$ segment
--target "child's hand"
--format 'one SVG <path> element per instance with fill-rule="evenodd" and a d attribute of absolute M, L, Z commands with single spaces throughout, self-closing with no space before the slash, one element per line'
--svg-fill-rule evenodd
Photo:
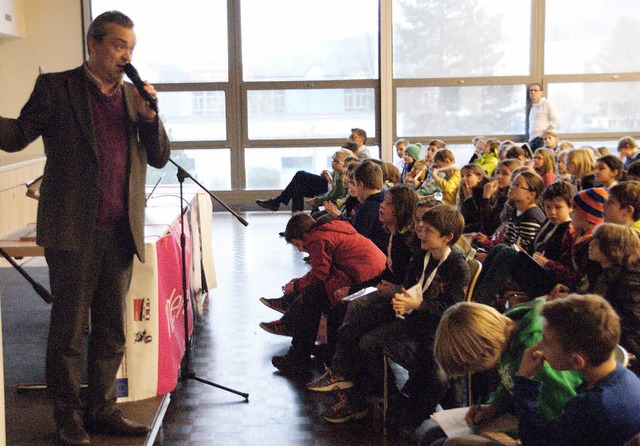
<path fill-rule="evenodd" d="M 469 409 L 465 416 L 465 420 L 469 426 L 480 426 L 489 422 L 495 418 L 497 414 L 497 408 L 492 404 L 485 404 L 483 405 L 475 405 L 469 408 Z"/>
<path fill-rule="evenodd" d="M 388 297 L 392 297 L 395 291 L 395 286 L 393 283 L 383 280 L 376 286 L 376 287 L 382 296 Z"/>
<path fill-rule="evenodd" d="M 348 295 L 350 287 L 349 286 L 345 286 L 345 287 L 340 288 L 335 291 L 334 292 L 334 297 L 338 300 L 340 300 Z"/>
<path fill-rule="evenodd" d="M 290 281 L 282 287 L 282 290 L 285 295 L 293 294 L 295 292 L 294 283 L 293 281 Z"/>
<path fill-rule="evenodd" d="M 437 176 L 439 171 L 438 170 L 434 165 L 431 169 L 431 174 L 432 178 L 438 177 Z"/>
<path fill-rule="evenodd" d="M 549 301 L 561 298 L 563 298 L 567 296 L 570 290 L 569 289 L 566 285 L 559 283 L 550 291 L 548 297 L 547 295 L 547 300 Z"/>
<path fill-rule="evenodd" d="M 534 260 L 542 266 L 545 267 L 546 265 L 549 261 L 549 259 L 548 259 L 538 252 L 535 252 L 532 257 L 533 257 Z"/>
<path fill-rule="evenodd" d="M 525 350 L 520 365 L 517 375 L 530 379 L 532 379 L 538 371 L 542 369 L 545 361 L 541 346 L 542 340 L 535 345 Z"/>
<path fill-rule="evenodd" d="M 467 180 L 462 178 L 461 185 L 464 199 L 467 199 L 471 197 L 472 193 L 471 188 L 469 185 Z"/>
<path fill-rule="evenodd" d="M 327 182 L 331 182 L 332 181 L 332 177 L 331 172 L 330 172 L 327 170 L 323 170 L 321 174 L 326 180 Z"/>
<path fill-rule="evenodd" d="M 472 240 L 476 243 L 481 244 L 485 244 L 489 242 L 490 241 L 488 237 L 484 234 L 480 232 L 478 232 L 473 235 Z"/>
<path fill-rule="evenodd" d="M 403 287 L 402 293 L 396 293 L 392 301 L 393 308 L 396 314 L 405 314 L 409 310 L 414 310 L 420 307 L 420 302 L 412 297 Z"/>
<path fill-rule="evenodd" d="M 312 206 L 316 206 L 316 200 L 315 198 L 310 200 L 309 199 L 309 203 L 308 201 L 309 206 L 314 207 Z"/>
<path fill-rule="evenodd" d="M 324 206 L 326 211 L 331 215 L 336 218 L 340 217 L 340 212 L 335 203 L 329 201 L 325 201 Z"/>
<path fill-rule="evenodd" d="M 488 199 L 492 197 L 495 194 L 498 189 L 498 184 L 497 180 L 493 180 L 486 183 L 483 189 L 483 198 Z"/>

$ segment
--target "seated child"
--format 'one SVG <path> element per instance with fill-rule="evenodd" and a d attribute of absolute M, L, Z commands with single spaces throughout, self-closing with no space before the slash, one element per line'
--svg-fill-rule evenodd
<path fill-rule="evenodd" d="M 559 138 L 556 132 L 552 130 L 546 130 L 543 134 L 544 141 L 545 143 L 544 148 L 550 150 L 554 153 L 558 151 L 559 147 Z"/>
<path fill-rule="evenodd" d="M 433 161 L 434 165 L 430 172 L 430 178 L 425 179 L 418 192 L 418 196 L 434 197 L 438 198 L 436 194 L 441 195 L 441 201 L 445 204 L 455 205 L 460 184 L 460 171 L 455 164 L 455 155 L 448 149 L 444 148 L 439 150 L 434 154 Z"/>
<path fill-rule="evenodd" d="M 637 161 L 634 161 L 630 164 L 629 165 L 627 169 L 627 173 L 629 180 L 636 181 L 640 181 L 640 160 L 635 160 Z"/>
<path fill-rule="evenodd" d="M 640 182 L 636 181 L 626 181 L 613 185 L 608 191 L 609 195 L 607 200 L 604 204 L 604 218 L 605 222 L 627 225 L 640 234 Z"/>
<path fill-rule="evenodd" d="M 383 252 L 387 250 L 388 235 L 385 231 L 382 223 L 379 219 L 379 211 L 380 205 L 384 198 L 383 185 L 383 176 L 382 169 L 374 162 L 368 160 L 364 160 L 354 169 L 352 178 L 354 194 L 357 198 L 360 204 L 355 211 L 352 223 L 357 232 L 373 241 L 376 246 Z"/>
<path fill-rule="evenodd" d="M 640 239 L 635 231 L 627 226 L 610 223 L 605 223 L 594 229 L 592 240 L 589 247 L 589 259 L 598 263 L 603 267 L 602 273 L 590 291 L 602 295 L 613 307 L 619 316 L 621 324 L 621 344 L 633 355 L 640 357 L 640 303 Z M 636 373 L 640 373 L 640 365 L 637 361 L 633 361 L 629 368 Z"/>
<path fill-rule="evenodd" d="M 444 386 L 433 360 L 432 348 L 434 335 L 440 316 L 449 306 L 464 299 L 465 289 L 469 281 L 469 268 L 463 253 L 452 247 L 460 236 L 464 226 L 463 218 L 453 206 L 437 205 L 424 213 L 416 229 L 422 248 L 412 259 L 404 280 L 402 293 L 391 294 L 391 298 L 381 293 L 365 297 L 351 302 L 342 326 L 338 330 L 336 348 L 331 367 L 321 378 L 307 385 L 311 391 L 340 391 L 336 393 L 337 402 L 321 415 L 324 419 L 335 424 L 366 417 L 369 411 L 364 401 L 368 382 L 376 395 L 382 394 L 383 372 L 383 351 L 386 346 L 407 342 L 412 342 L 420 346 L 416 351 L 419 358 L 416 363 L 423 365 L 414 371 L 415 395 L 409 395 L 417 400 L 421 398 L 430 400 L 419 404 L 431 404 L 430 410 L 434 409 L 444 391 Z M 428 414 L 423 411 L 411 414 L 417 418 L 409 422 L 422 421 Z"/>
<path fill-rule="evenodd" d="M 551 260 L 541 253 L 534 253 L 533 258 L 546 269 L 550 271 L 558 285 L 550 293 L 554 298 L 571 291 L 586 291 L 589 284 L 593 282 L 601 269 L 589 259 L 588 250 L 594 228 L 603 223 L 603 207 L 608 195 L 606 190 L 602 188 L 593 188 L 580 191 L 572 198 L 571 228 L 566 232 L 562 242 L 562 253 L 559 260 Z"/>
<path fill-rule="evenodd" d="M 480 165 L 471 163 L 464 166 L 460 169 L 461 177 L 461 182 L 459 190 L 458 207 L 460 211 L 465 219 L 465 233 L 479 231 L 481 227 L 480 220 L 480 208 L 483 195 L 484 185 L 489 181 L 484 170 Z"/>
<path fill-rule="evenodd" d="M 637 376 L 616 361 L 614 351 L 620 339 L 620 325 L 618 316 L 610 305 L 598 295 L 571 295 L 563 299 L 545 303 L 541 308 L 541 314 L 544 320 L 542 331 L 542 340 L 525 352 L 514 381 L 514 410 L 518 418 L 518 428 L 523 445 L 599 446 L 603 445 L 622 446 L 640 431 L 640 381 Z M 562 414 L 552 420 L 544 416 L 541 409 L 540 396 L 544 394 L 546 385 L 537 378 L 543 367 L 550 367 L 556 370 L 574 370 L 582 375 L 584 382 L 578 389 L 577 395 L 567 403 Z"/>
<path fill-rule="evenodd" d="M 556 178 L 556 173 L 557 169 L 555 156 L 552 150 L 544 148 L 540 148 L 534 152 L 533 161 L 533 167 L 538 175 L 540 175 L 543 181 L 545 187 L 552 183 Z"/>
<path fill-rule="evenodd" d="M 472 141 L 476 149 L 469 161 L 470 164 L 477 164 L 483 168 L 487 176 L 492 176 L 500 160 L 498 154 L 500 143 L 497 139 L 493 138 L 485 141 L 483 137 L 474 137 Z"/>
<path fill-rule="evenodd" d="M 421 157 L 422 144 L 418 142 L 405 146 L 404 153 L 404 159 L 405 163 L 401 172 L 401 182 L 415 186 L 414 184 L 418 177 L 421 173 L 425 166 L 425 162 Z"/>
<path fill-rule="evenodd" d="M 626 180 L 626 175 L 622 161 L 617 157 L 613 155 L 605 155 L 597 159 L 594 176 L 595 182 L 598 186 L 608 189 L 619 182 Z"/>
<path fill-rule="evenodd" d="M 518 427 L 514 419 L 505 415 L 514 413 L 514 399 L 513 395 L 514 379 L 526 349 L 536 345 L 542 337 L 542 319 L 537 311 L 544 303 L 544 299 L 536 299 L 510 309 L 503 315 L 490 306 L 472 302 L 458 303 L 445 312 L 437 329 L 435 343 L 435 354 L 439 364 L 447 374 L 457 374 L 478 372 L 497 367 L 501 380 L 497 388 L 490 396 L 486 404 L 472 406 L 468 411 L 465 418 L 469 426 L 475 426 L 481 431 L 492 430 L 492 426 L 501 416 L 507 431 L 514 436 Z M 567 371 L 556 371 L 546 364 L 535 373 L 535 379 L 544 384 L 538 399 L 540 414 L 547 420 L 551 420 L 560 415 L 568 401 L 576 395 L 576 389 L 583 379 L 575 372 Z M 465 436 L 446 439 L 444 445 L 483 444 L 494 444 L 489 440 L 475 434 L 470 434 Z M 427 434 L 433 439 L 434 432 Z"/>
<path fill-rule="evenodd" d="M 344 193 L 340 181 L 334 179 L 335 176 L 341 177 L 342 167 L 343 160 L 349 155 L 354 153 L 345 152 L 346 149 L 341 149 L 336 152 L 332 158 L 332 165 L 333 173 L 325 170 L 319 175 L 303 171 L 298 171 L 291 180 L 284 190 L 276 197 L 268 199 L 260 199 L 255 201 L 258 205 L 264 208 L 276 212 L 282 204 L 287 205 L 291 202 L 291 207 L 292 213 L 298 212 L 304 210 L 304 198 L 310 198 L 325 194 L 329 191 L 329 183 L 340 189 L 335 194 Z M 337 158 L 338 153 L 342 153 Z"/>
<path fill-rule="evenodd" d="M 350 150 L 344 149 L 340 149 L 332 156 L 332 166 L 333 172 L 323 171 L 322 174 L 330 184 L 328 192 L 317 196 L 309 201 L 308 203 L 312 208 L 317 208 L 324 205 L 327 202 L 335 202 L 340 199 L 344 198 L 347 194 L 347 190 L 344 186 L 344 170 L 345 172 L 344 160 L 353 154 Z"/>
<path fill-rule="evenodd" d="M 537 202 L 543 190 L 543 183 L 541 178 L 534 172 L 527 170 L 523 170 L 512 179 L 507 197 L 509 200 L 513 201 L 514 207 L 510 214 L 506 225 L 505 234 L 501 242 L 509 246 L 516 245 L 530 254 L 533 252 L 533 242 L 537 233 L 546 219 L 544 213 L 537 204 Z"/>
<path fill-rule="evenodd" d="M 596 163 L 593 150 L 587 147 L 583 147 L 579 148 L 574 148 L 568 151 L 567 150 L 566 161 L 567 170 L 571 177 L 571 181 L 577 191 L 595 187 L 595 167 Z"/>
<path fill-rule="evenodd" d="M 473 300 L 482 303 L 491 305 L 495 304 L 496 295 L 503 295 L 506 280 L 510 278 L 530 297 L 535 298 L 550 292 L 555 283 L 548 283 L 548 275 L 536 268 L 532 268 L 527 255 L 505 245 L 498 245 L 492 249 L 490 253 L 483 262 L 483 269 L 474 292 Z M 571 223 L 570 215 L 572 208 L 573 186 L 565 182 L 557 182 L 549 185 L 542 194 L 543 203 L 547 219 L 536 236 L 533 243 L 533 251 L 551 260 L 559 261 L 562 255 L 562 241 Z"/>
<path fill-rule="evenodd" d="M 340 297 L 347 294 L 339 290 L 371 280 L 380 275 L 386 267 L 386 256 L 367 238 L 357 233 L 351 224 L 345 221 L 335 220 L 328 216 L 317 222 L 308 214 L 298 213 L 289 220 L 285 232 L 287 242 L 293 244 L 299 251 L 308 253 L 310 257 L 311 270 L 301 278 L 293 279 L 282 287 L 285 295 L 294 295 L 295 298 L 281 319 L 268 323 L 261 323 L 260 327 L 271 333 L 293 337 L 291 347 L 286 355 L 272 357 L 272 364 L 281 371 L 296 373 L 309 371 L 311 352 L 314 346 L 319 322 L 323 312 L 328 313 L 328 317 L 340 319 L 345 309 Z"/>
<path fill-rule="evenodd" d="M 404 149 L 410 144 L 407 139 L 401 138 L 395 142 L 394 146 L 396 150 L 396 155 L 395 159 L 394 164 L 401 173 L 405 165 L 404 157 Z"/>
<path fill-rule="evenodd" d="M 640 160 L 640 151 L 636 142 L 635 139 L 629 136 L 625 136 L 619 140 L 617 149 L 621 156 L 624 157 L 624 162 L 625 168 L 629 168 L 630 164 L 635 161 Z"/>
<path fill-rule="evenodd" d="M 501 220 L 500 215 L 505 205 L 512 176 L 512 171 L 523 164 L 517 160 L 508 159 L 500 161 L 495 171 L 493 180 L 488 182 L 483 189 L 483 195 L 480 204 L 480 230 L 473 237 L 473 241 L 481 245 L 485 244 L 494 233 L 501 225 Z"/>

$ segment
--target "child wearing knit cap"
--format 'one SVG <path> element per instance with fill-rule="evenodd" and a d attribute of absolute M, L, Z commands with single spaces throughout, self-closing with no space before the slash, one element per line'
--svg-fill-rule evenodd
<path fill-rule="evenodd" d="M 603 223 L 604 213 L 604 204 L 609 196 L 607 190 L 603 188 L 592 188 L 583 190 L 574 195 L 572 201 L 573 209 L 571 214 L 572 222 L 571 228 L 566 232 L 562 242 L 563 254 L 559 261 L 550 260 L 537 253 L 532 256 L 535 260 L 551 272 L 558 284 L 550 294 L 551 299 L 564 296 L 570 291 L 585 291 L 590 281 L 593 282 L 598 273 L 600 268 L 589 260 L 588 248 L 592 238 L 592 231 L 599 225 Z"/>
<path fill-rule="evenodd" d="M 416 143 L 410 144 L 404 148 L 404 158 L 405 162 L 404 167 L 401 173 L 401 181 L 404 183 L 416 186 L 415 182 L 425 167 L 425 162 L 420 155 L 422 148 L 422 144 L 418 142 Z"/>

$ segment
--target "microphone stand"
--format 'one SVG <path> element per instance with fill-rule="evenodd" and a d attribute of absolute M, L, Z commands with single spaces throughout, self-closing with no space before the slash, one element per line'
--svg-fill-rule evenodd
<path fill-rule="evenodd" d="M 39 283 L 32 278 L 23 268 L 14 261 L 4 249 L 0 248 L 0 254 L 31 284 L 36 292 L 47 304 L 51 304 L 53 300 L 53 297 L 50 292 Z"/>
<path fill-rule="evenodd" d="M 185 354 L 182 366 L 182 371 L 181 378 L 184 380 L 193 380 L 227 391 L 242 396 L 248 402 L 249 394 L 238 391 L 207 380 L 201 378 L 196 375 L 191 365 L 191 349 L 188 332 L 188 307 L 187 284 L 186 261 L 186 239 L 184 229 L 184 219 L 188 208 L 184 205 L 183 190 L 183 185 L 185 178 L 189 178 L 209 195 L 219 203 L 239 220 L 245 227 L 249 223 L 232 210 L 178 164 L 171 159 L 168 160 L 177 168 L 177 178 L 180 185 L 181 221 L 180 243 L 181 247 L 182 285 L 183 301 L 184 323 L 185 349 Z"/>

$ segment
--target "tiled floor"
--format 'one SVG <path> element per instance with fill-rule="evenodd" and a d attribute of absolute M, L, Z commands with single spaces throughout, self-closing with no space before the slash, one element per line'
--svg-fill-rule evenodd
<path fill-rule="evenodd" d="M 370 419 L 338 426 L 324 422 L 319 415 L 323 407 L 333 401 L 331 396 L 309 392 L 303 387 L 309 378 L 295 380 L 278 374 L 270 362 L 272 356 L 286 352 L 291 339 L 270 334 L 259 328 L 259 322 L 277 319 L 280 315 L 257 301 L 260 296 L 277 297 L 282 285 L 290 279 L 304 274 L 309 267 L 302 261 L 303 255 L 277 235 L 284 229 L 290 213 L 246 213 L 249 226 L 245 228 L 229 214 L 215 213 L 213 221 L 214 254 L 218 286 L 211 294 L 209 308 L 199 326 L 192 364 L 197 376 L 250 394 L 248 403 L 241 397 L 195 381 L 180 382 L 165 417 L 163 439 L 165 445 L 276 445 L 280 446 L 323 445 L 354 445 L 411 444 L 384 440 L 382 433 L 382 422 L 380 413 Z"/>

